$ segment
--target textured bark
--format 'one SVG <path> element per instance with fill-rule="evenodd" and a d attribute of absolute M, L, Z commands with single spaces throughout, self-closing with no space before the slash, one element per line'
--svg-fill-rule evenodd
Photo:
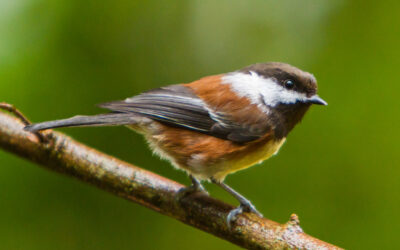
<path fill-rule="evenodd" d="M 187 224 L 231 242 L 241 247 L 251 249 L 341 249 L 304 233 L 300 226 L 296 215 L 292 215 L 288 223 L 282 224 L 264 218 L 260 218 L 254 214 L 244 213 L 238 217 L 231 230 L 226 227 L 226 215 L 234 207 L 205 195 L 197 194 L 186 197 L 179 201 L 175 198 L 179 189 L 184 187 L 180 184 L 107 155 L 73 140 L 69 137 L 57 132 L 47 131 L 43 136 L 47 138 L 47 142 L 43 142 L 39 135 L 23 131 L 24 124 L 21 120 L 0 111 L 0 148 L 37 163 L 46 168 L 72 176 L 115 194 L 126 199 L 130 200 Z"/>

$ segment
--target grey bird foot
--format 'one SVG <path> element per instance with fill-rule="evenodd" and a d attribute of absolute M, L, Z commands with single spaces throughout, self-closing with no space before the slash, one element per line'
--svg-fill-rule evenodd
<path fill-rule="evenodd" d="M 248 202 L 241 204 L 236 208 L 230 211 L 226 219 L 228 228 L 231 229 L 232 227 L 232 223 L 236 220 L 237 216 L 238 215 L 244 213 L 242 212 L 246 212 L 253 213 L 262 218 L 263 216 L 255 207 L 252 203 Z"/>

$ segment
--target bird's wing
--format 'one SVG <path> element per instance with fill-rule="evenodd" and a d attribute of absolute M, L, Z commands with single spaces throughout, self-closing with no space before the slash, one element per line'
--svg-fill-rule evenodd
<path fill-rule="evenodd" d="M 250 142 L 259 138 L 265 134 L 264 131 L 255 130 L 249 125 L 239 124 L 234 122 L 229 115 L 211 109 L 187 87 L 180 85 L 171 85 L 171 86 L 155 89 L 127 99 L 123 101 L 118 101 L 101 104 L 99 106 L 110 110 L 116 113 L 131 113 L 139 114 L 168 125 L 178 127 L 189 129 L 220 138 L 240 143 Z"/>

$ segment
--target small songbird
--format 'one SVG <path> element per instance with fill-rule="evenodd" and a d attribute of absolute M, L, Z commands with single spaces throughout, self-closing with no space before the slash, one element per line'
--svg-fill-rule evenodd
<path fill-rule="evenodd" d="M 208 180 L 223 188 L 240 202 L 240 206 L 230 212 L 227 218 L 228 226 L 241 212 L 252 212 L 262 216 L 248 200 L 223 182 L 227 175 L 262 162 L 278 152 L 288 134 L 301 119 L 312 104 L 327 105 L 327 103 L 317 95 L 317 83 L 313 75 L 285 63 L 270 62 L 255 64 L 233 72 L 205 77 L 193 82 L 154 89 L 124 100 L 105 103 L 98 106 L 111 110 L 110 113 L 88 116 L 77 116 L 66 119 L 33 124 L 26 127 L 26 131 L 38 131 L 51 128 L 63 127 L 124 125 L 144 135 L 152 150 L 162 158 L 169 160 L 174 167 L 186 171 L 193 184 L 181 192 L 186 195 L 195 192 L 206 192 L 200 182 Z"/>

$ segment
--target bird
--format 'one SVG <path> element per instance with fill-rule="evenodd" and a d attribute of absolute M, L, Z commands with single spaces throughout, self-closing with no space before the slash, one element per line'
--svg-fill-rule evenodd
<path fill-rule="evenodd" d="M 327 105 L 325 101 L 317 95 L 317 81 L 313 75 L 288 64 L 276 62 L 254 64 L 232 72 L 208 76 L 192 82 L 171 85 L 150 90 L 124 100 L 116 101 L 100 104 L 101 108 L 108 109 L 109 113 L 87 116 L 80 115 L 70 118 L 27 125 L 24 129 L 32 132 L 61 127 L 105 126 L 123 125 L 143 135 L 153 151 L 162 158 L 168 160 L 175 168 L 185 171 L 193 183 L 179 192 L 180 198 L 198 192 L 207 193 L 201 182 L 209 181 L 222 188 L 238 200 L 239 206 L 229 212 L 226 219 L 228 226 L 243 212 L 250 212 L 262 217 L 262 215 L 251 202 L 224 182 L 227 175 L 260 163 L 276 154 L 284 143 L 289 133 L 301 120 L 312 104 Z"/>

